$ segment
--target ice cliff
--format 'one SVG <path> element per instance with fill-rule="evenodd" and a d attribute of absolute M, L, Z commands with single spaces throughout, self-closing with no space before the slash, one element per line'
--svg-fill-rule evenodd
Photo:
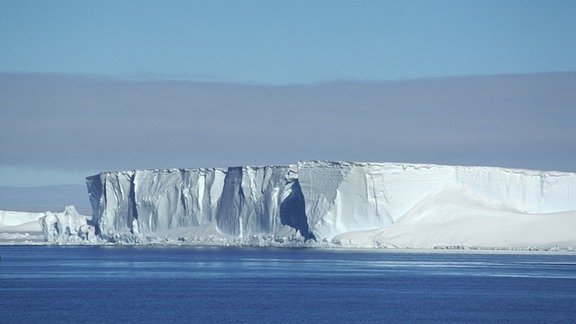
<path fill-rule="evenodd" d="M 421 164 L 303 161 L 293 165 L 260 167 L 237 167 L 225 169 L 182 169 L 105 172 L 87 178 L 88 191 L 93 210 L 92 221 L 97 236 L 105 240 L 117 239 L 118 235 L 137 237 L 168 237 L 176 232 L 180 241 L 221 237 L 238 242 L 265 237 L 282 240 L 305 240 L 355 246 L 431 247 L 463 244 L 468 246 L 501 245 L 516 246 L 531 245 L 572 244 L 576 239 L 576 173 L 554 172 L 482 167 L 449 166 Z M 538 225 L 547 221 L 559 223 L 545 228 L 547 235 L 538 234 Z M 514 231 L 499 231 L 499 224 L 508 224 Z M 501 241 L 498 235 L 515 236 Z M 497 236 L 491 243 L 483 238 Z M 534 235 L 543 238 L 536 240 L 532 239 Z"/>
<path fill-rule="evenodd" d="M 258 234 L 271 235 L 290 233 L 308 239 L 313 237 L 308 228 L 302 197 L 298 182 L 296 166 L 274 166 L 272 167 L 236 167 L 225 169 L 192 169 L 140 170 L 121 172 L 108 172 L 87 178 L 88 191 L 93 209 L 93 220 L 98 235 L 106 237 L 119 233 L 146 234 L 184 228 L 191 228 L 239 238 Z"/>

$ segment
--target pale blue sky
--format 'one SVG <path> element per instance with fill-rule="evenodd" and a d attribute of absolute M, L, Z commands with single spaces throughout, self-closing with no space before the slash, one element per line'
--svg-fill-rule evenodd
<path fill-rule="evenodd" d="M 345 79 L 362 80 L 388 80 L 461 75 L 571 71 L 576 70 L 576 43 L 574 33 L 576 29 L 576 1 L 485 0 L 419 1 L 289 0 L 229 1 L 63 0 L 49 1 L 1 0 L 0 5 L 0 71 L 21 72 L 42 72 L 98 74 L 143 78 L 181 78 L 198 81 L 245 82 L 271 84 L 304 83 Z"/>
<path fill-rule="evenodd" d="M 361 160 L 483 165 L 575 171 L 576 151 L 576 97 L 576 37 L 576 1 L 485 0 L 419 1 L 288 0 L 284 1 L 186 1 L 0 0 L 0 185 L 20 186 L 83 183 L 83 175 L 114 169 L 280 164 L 306 159 Z"/>

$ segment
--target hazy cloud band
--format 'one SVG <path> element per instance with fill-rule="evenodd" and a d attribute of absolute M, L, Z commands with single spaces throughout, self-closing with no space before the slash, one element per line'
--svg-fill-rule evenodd
<path fill-rule="evenodd" d="M 60 169 L 116 169 L 281 164 L 307 159 L 426 162 L 447 164 L 494 165 L 511 167 L 576 171 L 576 73 L 557 73 L 449 78 L 388 82 L 347 81 L 306 85 L 275 86 L 208 83 L 179 81 L 130 81 L 87 76 L 4 73 L 0 75 L 0 165 Z"/>

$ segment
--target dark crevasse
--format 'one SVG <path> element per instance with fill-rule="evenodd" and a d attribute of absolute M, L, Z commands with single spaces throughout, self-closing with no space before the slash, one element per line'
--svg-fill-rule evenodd
<path fill-rule="evenodd" d="M 99 236 L 101 234 L 101 230 L 96 220 L 100 218 L 101 208 L 102 203 L 100 199 L 106 196 L 106 192 L 103 189 L 102 179 L 100 174 L 89 177 L 86 178 L 86 183 L 88 191 L 88 194 L 92 209 L 92 222 L 95 228 L 95 234 Z"/>
<path fill-rule="evenodd" d="M 138 213 L 136 197 L 135 192 L 135 173 L 131 175 L 130 180 L 130 188 L 128 197 L 129 199 L 129 217 L 127 218 L 128 222 L 127 226 L 130 228 L 131 233 L 135 233 L 139 231 L 140 230 L 134 228 L 134 223 L 128 220 L 134 219 L 138 220 Z"/>
<path fill-rule="evenodd" d="M 309 231 L 308 221 L 305 210 L 305 200 L 298 180 L 296 178 L 293 182 L 289 196 L 280 204 L 280 218 L 282 224 L 295 228 L 307 240 L 316 240 L 314 234 Z"/>
<path fill-rule="evenodd" d="M 277 233 L 283 225 L 287 225 L 301 232 L 303 236 L 308 236 L 307 220 L 305 214 L 303 197 L 299 186 L 293 187 L 294 179 L 287 179 L 288 167 L 234 167 L 227 170 L 224 182 L 223 189 L 218 204 L 216 215 L 217 226 L 222 232 L 239 237 L 253 235 Z M 289 203 L 285 203 L 285 198 L 292 196 Z M 282 220 L 282 209 L 286 220 Z M 297 207 L 291 206 L 290 202 L 294 203 Z M 297 192 L 291 193 L 296 188 Z M 284 208 L 280 207 L 284 203 Z"/>

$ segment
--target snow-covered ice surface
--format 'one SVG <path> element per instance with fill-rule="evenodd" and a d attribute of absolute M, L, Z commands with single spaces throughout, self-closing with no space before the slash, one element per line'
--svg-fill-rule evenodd
<path fill-rule="evenodd" d="M 40 244 L 44 242 L 44 237 L 42 234 L 41 227 L 39 221 L 45 214 L 43 213 L 36 213 L 12 211 L 0 211 L 0 244 Z"/>
<path fill-rule="evenodd" d="M 390 227 L 364 231 L 348 232 L 336 236 L 332 240 L 343 246 L 419 248 L 472 248 L 495 249 L 540 249 L 549 250 L 553 249 L 572 250 L 576 245 L 576 211 L 569 211 L 553 213 L 526 213 L 490 201 L 463 188 L 453 185 L 447 185 L 429 196 L 415 206 Z"/>
<path fill-rule="evenodd" d="M 87 178 L 88 191 L 93 210 L 92 221 L 69 210 L 58 217 L 47 215 L 43 218 L 44 237 L 51 243 L 142 244 L 188 244 L 282 246 L 337 246 L 359 248 L 436 248 L 573 250 L 576 246 L 576 173 L 480 167 L 450 166 L 422 164 L 303 161 L 293 165 L 282 166 L 152 170 L 105 172 Z"/>
<path fill-rule="evenodd" d="M 304 162 L 300 166 L 300 181 L 306 200 L 306 208 L 313 233 L 338 245 L 353 247 L 442 248 L 569 249 L 576 247 L 576 173 L 549 172 L 498 168 L 384 163 Z"/>

